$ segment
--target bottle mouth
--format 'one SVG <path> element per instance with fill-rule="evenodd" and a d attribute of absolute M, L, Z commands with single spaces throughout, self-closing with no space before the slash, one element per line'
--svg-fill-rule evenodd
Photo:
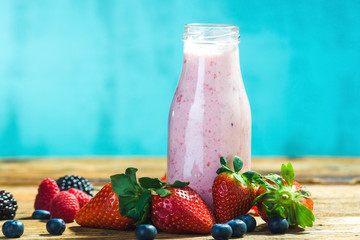
<path fill-rule="evenodd" d="M 184 42 L 188 42 L 208 44 L 238 44 L 240 41 L 239 28 L 233 25 L 221 24 L 194 23 L 192 24 L 188 24 L 184 26 L 184 30 L 183 39 Z"/>

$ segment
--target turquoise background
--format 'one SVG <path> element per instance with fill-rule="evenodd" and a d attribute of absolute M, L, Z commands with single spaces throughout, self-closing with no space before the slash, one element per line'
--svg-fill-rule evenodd
<path fill-rule="evenodd" d="M 360 155 L 360 1 L 234 1 L 185 0 L 171 1 L 150 0 L 132 1 L 39 1 L 1 0 L 0 5 L 0 156 L 78 156 L 101 155 L 165 155 L 167 146 L 167 121 L 170 104 L 181 69 L 182 59 L 182 33 L 184 24 L 196 22 L 224 23 L 238 25 L 241 33 L 240 53 L 242 73 L 251 105 L 253 121 L 252 150 L 253 155 L 278 155 L 291 156 L 314 155 Z"/>

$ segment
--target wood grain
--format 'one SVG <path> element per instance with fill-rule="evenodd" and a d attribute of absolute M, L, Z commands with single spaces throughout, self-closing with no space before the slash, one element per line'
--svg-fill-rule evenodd
<path fill-rule="evenodd" d="M 257 216 L 258 226 L 255 231 L 246 235 L 246 239 L 336 239 L 340 238 L 347 239 L 360 239 L 360 183 L 356 180 L 360 174 L 360 160 L 355 158 L 307 158 L 297 159 L 275 158 L 258 158 L 253 160 L 253 169 L 262 173 L 273 172 L 278 172 L 281 163 L 292 162 L 297 173 L 297 177 L 308 183 L 308 188 L 312 192 L 315 205 L 313 210 L 317 220 L 312 228 L 292 228 L 284 235 L 272 235 L 267 229 L 267 225 Z M 62 236 L 50 236 L 46 230 L 46 221 L 34 220 L 30 219 L 33 210 L 33 206 L 38 184 L 45 177 L 57 178 L 66 174 L 78 174 L 93 180 L 99 188 L 109 181 L 109 176 L 124 171 L 126 167 L 131 166 L 139 168 L 139 176 L 145 176 L 160 177 L 166 172 L 166 160 L 162 158 L 103 158 L 101 159 L 36 159 L 16 161 L 8 160 L 0 161 L 0 188 L 12 192 L 19 203 L 19 207 L 16 218 L 22 220 L 25 226 L 25 232 L 21 239 L 135 239 L 134 231 L 122 231 L 86 228 L 81 227 L 74 223 L 67 224 L 67 228 Z M 193 235 L 189 234 L 177 235 L 160 232 L 156 239 L 196 239 L 203 240 L 212 239 L 211 235 Z M 0 220 L 0 227 L 5 222 Z M 4 238 L 0 233 L 0 239 Z"/>
<path fill-rule="evenodd" d="M 67 174 L 77 174 L 88 178 L 95 182 L 106 183 L 111 175 L 124 172 L 126 168 L 131 166 L 139 169 L 138 176 L 162 177 L 166 171 L 166 158 L 143 158 L 135 157 L 133 158 L 43 158 L 25 159 L 21 160 L 17 159 L 6 159 L 0 160 L 0 184 L 37 184 L 45 177 L 57 178 Z M 296 176 L 297 180 L 308 183 L 335 184 L 339 183 L 344 184 L 353 184 L 360 183 L 360 158 L 328 158 L 322 157 L 290 158 L 272 158 L 252 158 L 252 170 L 257 171 L 263 174 L 270 173 L 279 173 L 281 164 L 291 162 L 296 172 Z"/>

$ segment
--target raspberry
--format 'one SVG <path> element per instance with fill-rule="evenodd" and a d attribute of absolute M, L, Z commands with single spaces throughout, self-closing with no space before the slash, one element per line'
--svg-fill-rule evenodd
<path fill-rule="evenodd" d="M 51 203 L 50 209 L 50 213 L 53 219 L 54 218 L 60 218 L 64 220 L 66 222 L 72 222 L 75 218 L 75 216 L 80 209 L 78 200 L 77 199 L 74 195 L 66 191 L 62 191 L 57 194 L 53 199 Z"/>
<path fill-rule="evenodd" d="M 18 207 L 17 204 L 17 202 L 10 192 L 6 192 L 5 190 L 1 190 L 0 193 L 0 220 L 11 219 L 13 219 L 15 216 L 16 211 Z"/>
<path fill-rule="evenodd" d="M 93 196 L 93 191 L 94 189 L 92 184 L 85 178 L 80 176 L 72 175 L 67 175 L 65 176 L 60 178 L 56 181 L 61 191 L 65 191 L 71 188 L 75 188 L 80 190 L 90 195 L 91 196 Z"/>
<path fill-rule="evenodd" d="M 55 195 L 60 192 L 60 190 L 55 180 L 49 178 L 45 178 L 40 184 L 38 189 L 38 193 L 36 197 L 34 206 L 35 210 L 45 210 L 49 211 L 51 202 Z"/>
<path fill-rule="evenodd" d="M 71 188 L 67 191 L 70 193 L 74 195 L 77 199 L 79 203 L 80 208 L 81 208 L 89 202 L 92 198 L 91 196 L 82 191 L 78 189 L 72 188 Z"/>

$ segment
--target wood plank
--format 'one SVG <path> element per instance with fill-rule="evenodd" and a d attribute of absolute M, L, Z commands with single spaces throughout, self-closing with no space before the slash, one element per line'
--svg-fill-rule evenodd
<path fill-rule="evenodd" d="M 268 231 L 267 226 L 259 217 L 256 217 L 258 224 L 255 232 L 246 234 L 246 239 L 333 239 L 337 238 L 356 239 L 360 239 L 360 187 L 356 185 L 309 185 L 308 187 L 312 193 L 315 204 L 314 209 L 316 220 L 313 227 L 304 229 L 296 227 L 291 229 L 284 235 L 273 235 Z M 2 185 L 1 188 L 12 192 L 19 203 L 19 207 L 16 218 L 21 220 L 25 226 L 25 231 L 22 239 L 62 239 L 73 239 L 77 238 L 96 239 L 135 239 L 133 231 L 122 231 L 80 227 L 75 223 L 71 223 L 67 224 L 67 228 L 63 235 L 57 237 L 49 235 L 46 230 L 46 221 L 34 220 L 30 219 L 33 209 L 33 205 L 37 186 L 24 186 Z M 158 235 L 157 239 L 194 239 L 203 240 L 212 239 L 210 235 L 178 234 L 170 234 L 162 232 Z M 0 221 L 1 226 L 4 221 Z"/>
<path fill-rule="evenodd" d="M 88 178 L 94 182 L 102 183 L 106 183 L 111 175 L 124 172 L 126 168 L 131 166 L 139 169 L 138 176 L 162 177 L 166 171 L 166 158 L 144 158 L 134 157 L 132 158 L 41 158 L 25 159 L 21 160 L 17 159 L 6 159 L 0 160 L 0 184 L 25 184 L 36 185 L 45 177 L 57 178 L 67 174 L 77 174 Z M 290 158 L 277 158 L 252 158 L 252 169 L 263 174 L 272 172 L 279 173 L 281 164 L 290 162 L 293 164 L 296 174 L 296 178 L 302 182 L 312 183 L 333 184 L 340 183 L 355 184 L 360 183 L 360 158 L 328 158 L 322 157 Z"/>

